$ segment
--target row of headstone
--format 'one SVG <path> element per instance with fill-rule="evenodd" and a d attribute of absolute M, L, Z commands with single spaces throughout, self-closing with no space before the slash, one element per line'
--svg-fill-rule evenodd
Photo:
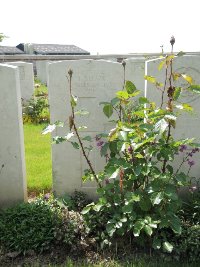
<path fill-rule="evenodd" d="M 68 119 L 71 113 L 70 106 L 69 83 L 68 70 L 72 68 L 73 72 L 72 85 L 73 94 L 78 97 L 78 104 L 77 109 L 82 109 L 86 108 L 89 112 L 89 116 L 77 117 L 77 123 L 79 126 L 86 125 L 87 129 L 82 133 L 84 136 L 89 135 L 93 137 L 99 133 L 112 129 L 113 125 L 109 123 L 103 113 L 102 108 L 98 103 L 110 100 L 115 96 L 115 92 L 123 89 L 124 79 L 124 70 L 122 64 L 102 60 L 98 61 L 90 60 L 79 60 L 77 61 L 65 61 L 48 63 L 48 82 L 51 123 L 58 121 L 65 121 L 65 127 L 56 129 L 52 136 L 66 135 L 69 132 Z M 53 188 L 57 195 L 62 195 L 66 193 L 72 193 L 75 189 L 83 191 L 93 197 L 95 196 L 96 184 L 91 182 L 83 183 L 81 178 L 87 165 L 81 151 L 74 149 L 69 142 L 65 142 L 58 145 L 52 145 L 52 152 L 53 174 Z M 165 68 L 158 72 L 158 66 L 161 59 L 147 60 L 143 58 L 134 58 L 126 60 L 125 79 L 133 81 L 137 88 L 141 90 L 142 95 L 146 96 L 159 105 L 161 97 L 161 92 L 157 90 L 150 84 L 145 82 L 144 77 L 145 74 L 157 77 L 158 81 L 165 82 Z M 200 115 L 199 98 L 187 95 L 184 100 L 191 102 L 197 108 L 195 117 L 184 115 L 177 123 L 176 137 L 186 138 L 187 137 L 199 137 L 200 131 Z M 185 72 L 194 77 L 196 84 L 200 83 L 200 75 L 199 77 L 200 63 L 199 58 L 195 56 L 187 56 L 183 57 L 179 57 L 174 60 L 174 69 L 180 72 Z M 99 154 L 98 147 L 90 153 L 90 159 L 96 171 L 102 170 L 105 163 Z M 198 177 L 200 172 L 200 167 L 198 163 L 192 170 L 194 176 Z M 200 156 L 195 160 L 199 163 Z"/>
<path fill-rule="evenodd" d="M 1 127 L 0 134 L 0 208 L 7 207 L 26 200 L 27 196 L 27 191 L 25 169 L 24 146 L 22 115 L 21 101 L 20 80 L 19 67 L 4 64 L 0 64 L 0 123 Z"/>
<path fill-rule="evenodd" d="M 77 122 L 79 126 L 86 125 L 87 129 L 82 132 L 83 136 L 90 135 L 94 137 L 94 147 L 96 146 L 95 141 L 95 136 L 100 132 L 108 131 L 113 128 L 113 124 L 109 122 L 104 115 L 102 109 L 99 103 L 113 98 L 116 91 L 123 89 L 124 81 L 124 69 L 121 63 L 102 60 L 76 60 L 70 61 L 52 62 L 47 64 L 49 99 L 51 119 L 51 123 L 59 120 L 65 122 L 65 127 L 56 129 L 52 136 L 61 135 L 65 135 L 69 132 L 68 119 L 71 113 L 70 108 L 69 81 L 68 72 L 69 68 L 73 70 L 72 86 L 73 94 L 78 96 L 78 104 L 77 109 L 82 109 L 86 108 L 89 112 L 89 115 L 82 117 L 77 117 Z M 0 115 L 1 128 L 0 135 L 0 207 L 6 206 L 26 199 L 26 183 L 25 174 L 24 151 L 21 104 L 22 84 L 20 70 L 19 66 L 6 65 L 0 64 Z M 75 189 L 88 193 L 91 197 L 95 197 L 96 184 L 93 182 L 82 183 L 82 177 L 84 170 L 88 167 L 80 150 L 75 150 L 70 143 L 66 142 L 58 145 L 52 145 L 53 175 L 53 189 L 57 195 L 62 195 L 66 193 L 73 193 Z M 133 81 L 137 88 L 141 90 L 143 94 L 159 104 L 160 92 L 155 90 L 150 84 L 146 84 L 144 80 L 144 74 L 156 76 L 159 82 L 164 82 L 165 70 L 157 71 L 158 66 L 161 59 L 149 60 L 147 61 L 143 58 L 135 58 L 126 60 L 125 75 L 125 79 Z M 194 116 L 184 115 L 177 123 L 178 128 L 177 131 L 177 137 L 199 137 L 200 132 L 199 121 L 200 113 L 199 102 L 199 98 L 185 94 L 185 99 L 190 102 L 196 108 L 196 112 Z M 193 77 L 196 84 L 200 84 L 200 75 L 199 77 L 200 64 L 199 57 L 195 56 L 186 56 L 184 57 L 176 58 L 174 64 L 174 70 L 187 73 Z M 104 159 L 100 157 L 97 146 L 90 154 L 90 159 L 96 171 L 101 170 L 104 164 Z M 193 175 L 198 177 L 200 169 L 198 162 L 193 169 Z M 25 72 L 24 74 L 24 80 L 28 80 Z M 199 158 L 194 159 L 199 162 Z"/>

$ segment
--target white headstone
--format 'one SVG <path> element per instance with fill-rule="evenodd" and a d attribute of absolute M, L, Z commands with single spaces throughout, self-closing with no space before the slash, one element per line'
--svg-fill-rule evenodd
<path fill-rule="evenodd" d="M 140 95 L 141 97 L 144 92 L 145 82 L 144 78 L 145 72 L 145 58 L 130 58 L 126 60 L 125 59 L 126 64 L 125 69 L 125 79 L 133 82 L 138 90 L 142 91 Z"/>
<path fill-rule="evenodd" d="M 50 61 L 44 60 L 42 61 L 36 61 L 36 65 L 37 77 L 43 84 L 47 84 L 47 66 Z"/>
<path fill-rule="evenodd" d="M 7 64 L 19 67 L 20 86 L 21 90 L 21 96 L 25 101 L 29 100 L 32 96 L 34 92 L 34 78 L 33 65 L 32 63 L 22 62 L 9 62 L 5 64 Z"/>
<path fill-rule="evenodd" d="M 180 99 L 181 101 L 190 104 L 194 109 L 194 114 L 190 114 L 185 112 L 179 117 L 176 123 L 176 129 L 174 130 L 174 134 L 175 138 L 197 138 L 197 142 L 200 142 L 200 94 L 191 94 L 186 91 Z M 193 79 L 194 84 L 200 84 L 200 56 L 183 56 L 181 57 L 176 57 L 173 62 L 173 72 L 185 74 L 191 76 Z M 165 67 L 159 71 L 158 67 L 162 59 L 159 59 L 147 62 L 147 75 L 156 77 L 158 82 L 165 83 L 165 74 L 166 72 Z M 146 96 L 152 101 L 156 102 L 160 106 L 161 102 L 161 98 L 162 92 L 150 83 L 147 83 L 147 87 Z M 193 158 L 196 162 L 195 166 L 191 170 L 191 175 L 197 178 L 200 178 L 200 153 L 197 153 Z M 179 81 L 175 82 L 175 86 L 189 87 L 189 84 L 183 78 L 179 78 Z M 166 94 L 163 101 L 165 107 L 166 105 Z M 170 84 L 168 82 L 167 86 Z M 189 167 L 187 166 L 185 170 Z M 179 160 L 176 161 L 179 162 Z"/>
<path fill-rule="evenodd" d="M 0 208 L 7 207 L 27 199 L 25 172 L 24 144 L 22 117 L 19 72 L 18 68 L 16 67 L 3 64 L 0 64 L 0 123 L 1 127 L 0 136 Z"/>
<path fill-rule="evenodd" d="M 68 118 L 71 113 L 70 104 L 68 74 L 69 69 L 73 69 L 72 87 L 73 95 L 78 96 L 78 105 L 77 109 L 86 109 L 90 112 L 88 116 L 84 117 L 77 117 L 77 125 L 80 126 L 85 125 L 89 128 L 82 133 L 83 136 L 91 135 L 95 139 L 96 134 L 109 130 L 113 127 L 103 113 L 102 108 L 98 103 L 102 101 L 108 101 L 115 97 L 115 92 L 123 89 L 123 68 L 121 64 L 112 62 L 104 61 L 80 60 L 78 61 L 65 61 L 49 64 L 48 79 L 49 99 L 51 118 L 52 123 L 58 120 L 63 121 L 68 123 Z M 70 143 L 66 142 L 58 145 L 54 144 L 52 147 L 53 173 L 53 188 L 58 196 L 67 193 L 73 193 L 75 189 L 84 191 L 92 197 L 95 197 L 96 183 L 82 183 L 82 177 L 84 170 L 88 167 L 80 150 L 74 149 Z M 97 147 L 90 154 L 90 159 L 96 171 L 101 170 L 105 163 L 105 159 L 101 157 Z M 69 132 L 69 128 L 65 127 L 64 129 L 58 128 L 56 132 L 52 135 L 65 135 Z M 94 140 L 92 145 L 96 146 L 96 142 Z"/>

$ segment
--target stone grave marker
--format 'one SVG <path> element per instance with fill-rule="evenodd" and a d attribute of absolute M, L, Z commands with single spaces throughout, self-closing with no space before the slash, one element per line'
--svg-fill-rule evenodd
<path fill-rule="evenodd" d="M 73 69 L 72 86 L 73 95 L 78 96 L 78 104 L 77 109 L 85 109 L 89 111 L 89 116 L 77 117 L 77 126 L 87 126 L 87 130 L 83 130 L 82 136 L 92 135 L 93 139 L 93 144 L 95 148 L 90 154 L 90 159 L 96 171 L 101 170 L 105 163 L 105 159 L 101 157 L 97 147 L 96 146 L 95 136 L 99 133 L 110 130 L 114 127 L 103 114 L 102 107 L 98 104 L 103 101 L 108 101 L 115 97 L 115 92 L 122 90 L 124 78 L 123 75 L 123 68 L 121 64 L 102 60 L 98 61 L 90 60 L 79 60 L 75 61 L 63 61 L 49 64 L 48 69 L 48 80 L 49 98 L 51 118 L 51 123 L 59 120 L 65 122 L 67 127 L 57 129 L 53 134 L 53 136 L 60 135 L 66 135 L 69 131 L 68 122 L 68 118 L 71 113 L 69 91 L 69 84 L 67 74 L 69 69 Z M 74 149 L 70 143 L 64 141 L 64 143 L 52 146 L 53 176 L 53 188 L 58 196 L 67 193 L 73 193 L 75 189 L 83 191 L 89 194 L 90 197 L 95 197 L 96 184 L 93 182 L 82 183 L 82 177 L 84 169 L 88 168 L 84 158 L 80 150 Z"/>
<path fill-rule="evenodd" d="M 17 203 L 26 200 L 27 196 L 25 173 L 24 143 L 22 118 L 20 85 L 19 70 L 17 67 L 4 64 L 0 64 L 0 122 L 1 126 L 0 137 L 0 208 L 8 207 Z"/>
<path fill-rule="evenodd" d="M 44 60 L 42 61 L 36 61 L 36 67 L 37 77 L 43 84 L 47 84 L 47 66 L 50 61 Z"/>
<path fill-rule="evenodd" d="M 34 92 L 34 80 L 33 65 L 32 63 L 22 62 L 9 62 L 5 64 L 7 64 L 19 67 L 20 86 L 21 90 L 21 95 L 22 99 L 26 101 L 30 99 L 32 96 Z"/>

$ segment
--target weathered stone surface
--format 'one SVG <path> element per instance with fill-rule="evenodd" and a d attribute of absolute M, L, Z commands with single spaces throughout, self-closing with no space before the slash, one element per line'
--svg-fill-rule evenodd
<path fill-rule="evenodd" d="M 47 66 L 49 62 L 50 64 L 50 61 L 44 60 L 42 61 L 36 61 L 36 67 L 37 77 L 43 84 L 47 84 Z"/>
<path fill-rule="evenodd" d="M 101 102 L 111 100 L 114 96 L 116 91 L 122 90 L 124 78 L 123 75 L 123 69 L 122 64 L 105 61 L 81 60 L 79 61 L 66 61 L 49 64 L 48 79 L 49 96 L 51 117 L 51 121 L 52 123 L 58 120 L 63 121 L 68 125 L 68 118 L 71 113 L 70 104 L 68 73 L 69 68 L 73 70 L 72 87 L 73 95 L 78 96 L 78 104 L 77 109 L 86 109 L 91 113 L 87 116 L 81 117 L 77 117 L 77 126 L 87 125 L 87 130 L 82 133 L 84 136 L 89 135 L 93 136 L 93 141 L 95 147 L 95 135 L 101 132 L 107 131 L 113 127 L 103 113 L 102 108 L 99 104 Z M 72 193 L 75 189 L 87 192 L 91 197 L 96 195 L 95 194 L 96 183 L 83 183 L 81 178 L 84 172 L 84 169 L 88 168 L 80 150 L 74 149 L 70 143 L 65 142 L 61 144 L 52 146 L 53 174 L 53 188 L 58 195 L 62 195 L 65 193 Z M 98 147 L 90 153 L 90 159 L 96 171 L 97 170 L 101 170 L 104 162 L 106 161 L 99 155 Z M 66 127 L 62 129 L 57 129 L 54 135 L 66 134 L 70 129 Z"/>
<path fill-rule="evenodd" d="M 22 62 L 9 62 L 5 64 L 7 64 L 19 67 L 20 86 L 21 90 L 21 96 L 25 101 L 29 100 L 32 96 L 34 92 L 34 80 L 33 65 L 32 63 Z"/>
<path fill-rule="evenodd" d="M 7 65 L 3 64 L 0 64 L 0 115 L 1 113 L 0 120 L 1 129 L 0 134 L 0 208 L 7 207 L 22 201 L 26 200 L 27 196 L 26 190 L 25 167 L 24 148 L 23 127 L 22 120 L 21 99 L 20 86 L 19 71 L 17 67 Z"/>

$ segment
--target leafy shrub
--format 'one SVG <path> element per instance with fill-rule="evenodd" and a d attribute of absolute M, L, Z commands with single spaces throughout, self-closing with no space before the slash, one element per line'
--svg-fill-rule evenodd
<path fill-rule="evenodd" d="M 71 195 L 73 196 L 65 195 L 62 199 L 63 203 L 67 206 L 69 210 L 78 211 L 80 212 L 85 206 L 91 202 L 88 198 L 86 194 L 83 192 L 75 190 L 75 192 Z"/>
<path fill-rule="evenodd" d="M 76 245 L 84 235 L 85 230 L 83 220 L 79 213 L 69 212 L 61 203 L 49 196 L 48 196 L 38 198 L 35 202 L 19 204 L 15 207 L 13 207 L 0 212 L 0 244 L 3 249 L 10 251 L 17 251 L 25 253 L 29 250 L 33 250 L 37 252 L 41 252 L 47 250 L 56 245 L 66 245 L 70 248 L 72 245 Z"/>
<path fill-rule="evenodd" d="M 147 81 L 153 83 L 160 94 L 160 101 L 158 105 L 145 97 L 137 97 L 141 93 L 131 81 L 124 81 L 123 90 L 117 92 L 114 98 L 106 102 L 102 102 L 104 115 L 110 119 L 113 114 L 112 122 L 115 122 L 115 127 L 108 133 L 100 133 L 95 138 L 79 132 L 80 125 L 77 125 L 76 116 L 86 114 L 81 110 L 76 110 L 78 100 L 72 93 L 71 83 L 73 74 L 72 70 L 68 70 L 70 87 L 69 91 L 70 95 L 71 113 L 69 117 L 69 124 L 70 132 L 64 137 L 55 136 L 54 142 L 59 143 L 65 141 L 70 142 L 75 149 L 80 149 L 88 165 L 83 180 L 95 180 L 98 187 L 97 191 L 99 198 L 97 203 L 91 203 L 84 208 L 82 212 L 86 219 L 92 233 L 99 234 L 98 238 L 103 244 L 107 244 L 117 237 L 129 235 L 138 241 L 142 235 L 144 243 L 150 245 L 155 249 L 162 249 L 168 252 L 172 252 L 173 246 L 165 233 L 166 229 L 180 236 L 182 228 L 181 220 L 178 214 L 181 204 L 181 200 L 178 193 L 181 187 L 189 185 L 190 171 L 194 164 L 193 155 L 199 151 L 199 144 L 195 143 L 193 139 L 175 139 L 176 122 L 182 112 L 191 112 L 192 108 L 185 100 L 184 96 L 185 92 L 194 93 L 200 93 L 200 86 L 193 84 L 193 78 L 183 73 L 173 73 L 173 62 L 175 54 L 163 56 L 158 69 L 166 68 L 165 84 L 160 83 L 154 76 L 144 76 Z M 105 160 L 105 165 L 102 171 L 97 174 L 89 158 L 89 153 L 93 148 L 91 144 L 96 142 L 101 155 Z M 180 79 L 184 79 L 188 83 L 181 87 L 176 82 Z M 44 131 L 46 132 L 53 130 L 60 125 L 56 123 Z M 181 159 L 180 165 L 175 167 L 173 162 Z M 173 50 L 174 38 L 170 42 Z M 124 61 L 122 65 L 124 69 L 126 65 Z M 182 56 L 181 52 L 175 56 Z M 82 125 L 81 129 L 88 128 Z M 77 138 L 75 143 L 73 138 Z"/>
<path fill-rule="evenodd" d="M 199 226 L 200 222 L 200 188 L 198 182 L 197 184 L 189 187 L 189 190 L 188 195 L 186 201 L 184 201 L 181 210 L 179 211 L 179 215 L 184 223 L 190 226 L 196 225 L 198 224 Z"/>
<path fill-rule="evenodd" d="M 200 261 L 200 225 L 187 226 L 187 225 L 183 227 L 183 229 L 182 234 L 175 240 L 174 247 L 174 253 L 179 255 L 180 257 L 180 259 L 184 260 L 184 259 L 189 261 L 192 262 Z"/>
<path fill-rule="evenodd" d="M 49 122 L 50 117 L 49 112 L 48 98 L 47 89 L 45 86 L 40 86 L 39 88 L 35 88 L 34 93 L 34 94 L 31 99 L 27 102 L 22 101 L 23 111 L 23 119 L 24 123 L 28 122 L 33 123 L 38 123 Z"/>

